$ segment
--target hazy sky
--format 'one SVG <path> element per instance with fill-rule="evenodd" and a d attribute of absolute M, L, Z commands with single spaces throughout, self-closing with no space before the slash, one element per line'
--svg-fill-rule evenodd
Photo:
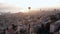
<path fill-rule="evenodd" d="M 36 8 L 48 6 L 48 7 L 51 6 L 55 6 L 60 5 L 60 0 L 0 0 L 0 3 L 3 3 L 15 5 L 23 8 L 27 8 L 29 6 L 33 7 L 31 8 Z"/>

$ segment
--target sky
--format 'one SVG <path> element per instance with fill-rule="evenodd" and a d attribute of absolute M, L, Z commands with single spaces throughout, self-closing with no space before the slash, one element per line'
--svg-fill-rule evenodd
<path fill-rule="evenodd" d="M 60 6 L 60 0 L 0 0 L 0 4 L 3 4 L 1 3 L 8 5 L 6 4 L 10 5 L 8 4 L 15 6 L 23 8 L 25 10 L 29 7 L 34 8 L 38 8 L 45 7 L 49 7 Z"/>
<path fill-rule="evenodd" d="M 31 6 L 32 8 L 36 8 L 48 6 L 55 6 L 60 4 L 60 0 L 0 0 L 0 3 L 3 3 L 15 5 L 20 7 L 25 8 Z"/>

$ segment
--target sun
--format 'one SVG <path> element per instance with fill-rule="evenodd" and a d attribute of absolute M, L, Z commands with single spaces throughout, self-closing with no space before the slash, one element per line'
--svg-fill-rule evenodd
<path fill-rule="evenodd" d="M 20 10 L 20 12 L 25 13 L 30 11 L 31 9 L 31 7 L 26 7 L 28 8 L 24 8 Z"/>
<path fill-rule="evenodd" d="M 21 9 L 20 12 L 24 13 L 29 12 L 25 9 Z"/>
<path fill-rule="evenodd" d="M 25 13 L 25 10 L 20 10 L 20 12 Z"/>

